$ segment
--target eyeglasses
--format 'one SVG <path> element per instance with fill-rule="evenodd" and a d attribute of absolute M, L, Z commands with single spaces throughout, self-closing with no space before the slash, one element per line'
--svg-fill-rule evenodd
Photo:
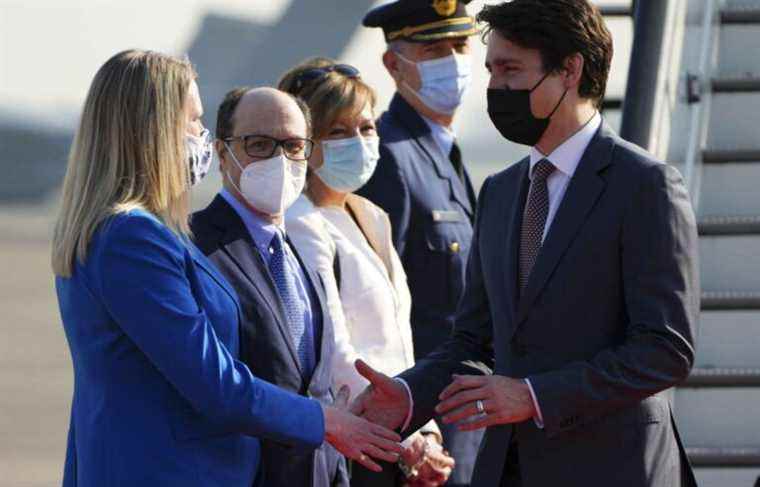
<path fill-rule="evenodd" d="M 272 157 L 276 152 L 278 147 L 282 147 L 284 155 L 290 160 L 299 161 L 307 160 L 310 156 L 313 149 L 314 143 L 311 139 L 299 138 L 278 139 L 268 136 L 251 134 L 231 137 L 223 139 L 226 143 L 235 140 L 241 140 L 245 152 L 249 157 L 266 159 Z"/>
<path fill-rule="evenodd" d="M 337 64 L 333 65 L 308 69 L 300 73 L 297 77 L 294 83 L 296 92 L 300 92 L 305 85 L 318 80 L 322 79 L 332 72 L 336 72 L 350 78 L 359 78 L 360 74 L 359 70 L 352 66 L 347 64 Z"/>

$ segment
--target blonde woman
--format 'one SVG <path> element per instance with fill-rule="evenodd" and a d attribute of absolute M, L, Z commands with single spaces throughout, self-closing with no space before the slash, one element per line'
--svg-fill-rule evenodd
<path fill-rule="evenodd" d="M 410 312 L 411 300 L 403 268 L 391 242 L 391 228 L 387 214 L 369 201 L 352 193 L 364 184 L 373 173 L 378 157 L 378 141 L 374 120 L 375 95 L 354 67 L 318 57 L 294 68 L 284 75 L 279 84 L 280 88 L 304 100 L 312 112 L 315 147 L 309 160 L 308 184 L 304 194 L 286 214 L 286 226 L 290 237 L 307 263 L 321 275 L 326 283 L 335 330 L 337 349 L 334 374 L 336 388 L 348 384 L 353 395 L 359 393 L 369 383 L 355 370 L 354 361 L 359 357 L 386 374 L 393 375 L 414 365 Z M 437 485 L 445 482 L 453 466 L 453 460 L 442 450 L 440 432 L 433 421 L 407 440 L 400 464 L 403 473 L 389 468 L 379 476 L 355 467 L 352 473 L 352 486 L 393 486 L 408 482 L 423 485 Z"/>
<path fill-rule="evenodd" d="M 101 67 L 91 85 L 70 156 L 63 191 L 62 207 L 55 231 L 52 259 L 60 310 L 74 365 L 74 392 L 63 485 L 69 487 L 202 485 L 251 486 L 259 469 L 259 435 L 302 449 L 315 449 L 326 437 L 346 455 L 362 459 L 381 445 L 392 450 L 394 436 L 336 408 L 285 391 L 258 379 L 237 359 L 240 305 L 232 288 L 188 239 L 188 186 L 202 177 L 210 161 L 210 140 L 199 121 L 202 109 L 192 66 L 186 61 L 153 52 L 133 50 L 116 54 Z"/>

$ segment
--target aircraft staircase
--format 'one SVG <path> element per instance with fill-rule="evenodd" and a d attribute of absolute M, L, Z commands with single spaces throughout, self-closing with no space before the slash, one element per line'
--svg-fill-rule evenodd
<path fill-rule="evenodd" d="M 692 94 L 709 103 L 704 132 L 697 147 L 702 162 L 693 173 L 692 190 L 698 219 L 702 291 L 701 312 L 698 326 L 696 363 L 690 378 L 674 392 L 675 415 L 701 487 L 760 487 L 760 0 L 725 0 L 717 2 L 712 27 L 716 33 L 704 80 L 700 80 L 703 93 Z"/>

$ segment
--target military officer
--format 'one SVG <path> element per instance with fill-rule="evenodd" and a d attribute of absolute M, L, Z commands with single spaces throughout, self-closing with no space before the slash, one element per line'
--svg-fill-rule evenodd
<path fill-rule="evenodd" d="M 411 321 L 416 359 L 423 357 L 443 342 L 451 333 L 457 305 L 462 295 L 476 202 L 476 197 L 452 127 L 455 113 L 470 82 L 471 67 L 469 37 L 478 32 L 474 18 L 468 15 L 464 5 L 471 0 L 398 0 L 371 10 L 364 18 L 364 26 L 382 28 L 388 46 L 381 60 L 397 86 L 389 108 L 380 118 L 377 126 L 380 139 L 380 159 L 373 178 L 358 192 L 386 210 L 392 223 L 394 244 L 405 268 L 412 297 Z M 468 485 L 482 432 L 462 432 L 441 423 L 445 446 L 455 458 L 456 466 L 448 485 Z"/>

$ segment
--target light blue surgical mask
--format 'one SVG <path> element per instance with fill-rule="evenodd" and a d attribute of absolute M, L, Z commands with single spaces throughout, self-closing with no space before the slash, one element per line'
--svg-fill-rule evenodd
<path fill-rule="evenodd" d="M 370 178 L 374 172 L 379 156 L 379 137 L 368 137 L 357 136 L 349 138 L 322 141 L 323 165 L 314 171 L 324 183 L 332 189 L 339 192 L 354 192 L 363 186 Z"/>
<path fill-rule="evenodd" d="M 416 62 L 409 60 L 396 51 L 396 55 L 406 62 L 416 65 L 421 81 L 421 88 L 416 91 L 410 89 L 426 106 L 438 113 L 448 115 L 452 115 L 461 102 L 464 95 L 471 82 L 471 60 L 470 55 L 454 54 L 438 59 Z"/>

